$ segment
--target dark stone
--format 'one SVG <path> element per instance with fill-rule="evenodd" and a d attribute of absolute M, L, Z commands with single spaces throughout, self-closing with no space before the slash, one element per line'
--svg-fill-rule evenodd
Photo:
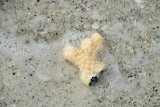
<path fill-rule="evenodd" d="M 94 77 L 92 77 L 90 82 L 89 85 L 89 86 L 94 84 L 98 81 L 98 77 L 96 76 Z"/>
<path fill-rule="evenodd" d="M 89 84 L 89 86 L 90 86 L 96 83 L 97 81 L 98 83 L 99 78 L 104 72 L 104 70 L 102 70 L 99 74 L 98 78 L 97 76 L 91 78 L 91 80 Z"/>
<path fill-rule="evenodd" d="M 14 76 L 16 73 L 13 73 Z"/>

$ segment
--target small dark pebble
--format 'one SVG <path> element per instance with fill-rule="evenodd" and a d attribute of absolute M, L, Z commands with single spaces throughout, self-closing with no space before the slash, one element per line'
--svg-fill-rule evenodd
<path fill-rule="evenodd" d="M 96 81 L 97 83 L 99 78 L 98 78 L 100 76 L 104 73 L 104 70 L 102 70 L 99 74 L 99 76 L 97 77 L 97 76 L 91 78 L 91 80 L 89 84 L 89 86 L 90 86 L 96 83 Z"/>
<path fill-rule="evenodd" d="M 14 76 L 16 73 L 13 73 Z"/>
<path fill-rule="evenodd" d="M 40 0 L 37 0 L 37 2 L 40 2 Z"/>
<path fill-rule="evenodd" d="M 30 74 L 30 76 L 33 76 L 33 74 Z"/>
<path fill-rule="evenodd" d="M 96 77 L 92 77 L 90 82 L 89 85 L 89 86 L 94 84 L 98 81 L 98 77 L 94 76 Z"/>
<path fill-rule="evenodd" d="M 30 41 L 29 40 L 25 40 L 25 44 L 29 44 Z"/>
<path fill-rule="evenodd" d="M 131 75 L 127 77 L 129 77 L 129 78 L 134 76 Z"/>
<path fill-rule="evenodd" d="M 100 99 L 96 100 L 100 103 L 101 103 L 101 100 Z"/>

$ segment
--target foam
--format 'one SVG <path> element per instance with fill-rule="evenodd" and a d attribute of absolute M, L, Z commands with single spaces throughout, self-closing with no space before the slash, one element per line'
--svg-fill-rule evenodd
<path fill-rule="evenodd" d="M 160 53 L 160 44 L 157 43 L 156 45 L 151 45 L 151 50 L 150 48 L 151 55 L 155 55 Z"/>
<path fill-rule="evenodd" d="M 92 19 L 100 19 L 100 15 L 96 9 L 95 8 L 92 12 Z"/>
<path fill-rule="evenodd" d="M 11 15 L 7 14 L 1 10 L 0 11 L 0 17 L 2 21 L 1 26 L 4 26 L 9 27 L 14 25 L 13 18 Z M 4 20 L 7 19 L 7 21 Z"/>
<path fill-rule="evenodd" d="M 34 32 L 36 32 L 38 27 L 40 23 L 40 21 L 43 21 L 44 19 L 44 17 L 40 16 L 36 16 L 33 21 L 34 22 L 30 22 L 33 23 L 32 28 Z"/>
<path fill-rule="evenodd" d="M 9 34 L 5 32 L 0 32 L 0 39 L 2 43 L 0 46 L 1 50 L 0 51 L 1 55 L 0 58 L 2 62 L 5 62 L 6 57 L 9 58 L 9 57 L 13 59 L 12 60 L 9 64 L 9 66 L 14 65 L 19 65 L 25 67 L 24 62 L 26 60 L 30 58 L 31 57 L 33 57 L 33 61 L 31 62 L 24 68 L 23 69 L 33 70 L 33 71 L 37 72 L 36 75 L 37 79 L 41 81 L 48 81 L 52 79 L 60 80 L 67 78 L 67 77 L 64 78 L 64 75 L 74 75 L 74 72 L 68 72 L 71 70 L 76 71 L 74 70 L 79 70 L 71 66 L 67 66 L 65 62 L 64 63 L 63 51 L 64 47 L 70 45 L 76 45 L 78 46 L 81 40 L 85 38 L 88 34 L 89 36 L 91 32 L 87 31 L 86 32 L 85 34 L 81 32 L 76 31 L 68 30 L 65 35 L 60 41 L 56 41 L 52 43 L 49 44 L 45 43 L 36 43 L 32 38 L 20 37 L 16 37 L 12 34 L 14 33 Z M 29 44 L 25 44 L 25 39 L 29 40 Z M 61 69 L 66 69 L 66 71 L 62 71 Z M 70 40 L 74 42 L 71 43 L 69 42 Z M 23 73 L 20 73 L 19 76 Z M 36 64 L 37 62 L 38 64 L 38 65 Z"/>
<path fill-rule="evenodd" d="M 80 31 L 66 30 L 66 34 L 65 32 L 64 37 L 62 41 L 65 45 L 65 48 L 67 46 L 71 46 L 72 45 L 77 47 L 81 47 L 80 46 L 81 41 L 87 37 L 90 37 L 90 33 L 92 36 L 93 33 L 89 31 L 81 32 Z"/>
<path fill-rule="evenodd" d="M 137 67 L 141 67 L 142 66 L 150 63 L 149 59 L 144 59 L 142 58 L 144 55 L 142 50 L 140 49 L 136 49 L 137 51 L 137 56 L 132 58 L 131 61 L 132 59 L 132 68 L 133 66 Z"/>
<path fill-rule="evenodd" d="M 136 19 L 134 24 L 133 22 L 134 26 L 137 26 L 139 30 L 144 31 L 144 32 L 148 31 L 148 26 L 143 23 L 144 22 L 138 21 L 137 23 Z"/>
<path fill-rule="evenodd" d="M 116 92 L 122 91 L 126 91 L 126 92 L 130 91 L 134 88 L 135 88 L 137 82 L 135 80 L 133 83 L 129 84 L 126 83 L 125 79 L 121 73 L 119 69 L 119 64 L 117 63 L 117 59 L 112 55 L 109 53 L 107 47 L 104 47 L 104 49 L 101 53 L 102 59 L 103 57 L 102 61 L 107 63 L 108 67 L 107 65 L 107 73 L 104 78 L 105 78 L 108 83 L 110 84 L 109 87 L 111 89 L 113 90 L 111 91 L 118 91 Z"/>
<path fill-rule="evenodd" d="M 116 35 L 117 38 L 121 38 L 122 40 L 127 41 L 131 44 L 133 45 L 134 43 L 134 39 L 128 36 L 128 34 L 125 30 L 123 34 L 122 35 L 121 29 L 123 29 L 123 24 L 120 22 L 118 22 L 116 23 L 112 26 L 109 28 L 107 33 L 112 35 Z"/>
<path fill-rule="evenodd" d="M 73 45 L 74 46 L 80 47 L 80 44 L 83 39 L 93 34 L 93 32 L 87 31 L 83 32 L 83 33 L 79 31 L 67 30 L 63 37 L 60 41 L 56 41 L 52 43 L 49 44 L 45 43 L 37 43 L 31 39 L 29 39 L 30 43 L 31 44 L 24 44 L 25 39 L 27 38 L 16 37 L 12 35 L 14 34 L 8 34 L 5 32 L 0 32 L 0 39 L 2 43 L 0 46 L 1 50 L 0 49 L 1 54 L 0 58 L 2 62 L 6 59 L 3 58 L 9 57 L 8 56 L 12 58 L 12 62 L 10 62 L 10 66 L 15 64 L 19 64 L 20 66 L 25 67 L 23 64 L 24 64 L 24 60 L 25 60 L 33 56 L 33 62 L 29 63 L 30 65 L 26 66 L 29 68 L 22 68 L 24 69 L 33 70 L 37 73 L 35 73 L 36 77 L 39 81 L 49 81 L 53 79 L 57 80 L 58 81 L 67 80 L 68 77 L 74 77 L 75 81 L 71 83 L 75 86 L 78 84 L 76 83 L 80 84 L 82 83 L 78 82 L 79 79 L 79 75 L 74 75 L 76 74 L 74 73 L 79 71 L 77 67 L 72 65 L 65 62 L 63 55 L 63 50 L 65 46 Z M 106 75 L 104 75 L 104 81 L 106 81 L 102 84 L 106 84 L 109 83 L 109 89 L 111 89 L 118 92 L 121 91 L 131 91 L 135 86 L 137 82 L 137 81 L 132 82 L 134 83 L 128 84 L 126 83 L 125 79 L 121 73 L 119 69 L 119 66 L 115 57 L 108 52 L 108 49 L 105 45 L 104 48 L 101 52 L 101 61 L 107 64 L 108 65 Z M 138 58 L 142 57 L 144 55 L 140 52 Z M 10 48 L 7 46 L 11 45 L 11 47 Z M 121 25 L 122 24 L 118 25 L 120 27 Z M 76 71 L 74 72 L 70 72 L 72 71 Z M 21 76 L 22 72 L 20 75 Z M 66 75 L 68 76 L 63 76 Z"/>
<path fill-rule="evenodd" d="M 145 5 L 144 4 L 143 0 L 135 0 L 139 7 L 141 7 L 141 9 L 144 8 Z"/>
<path fill-rule="evenodd" d="M 30 67 L 31 65 L 33 70 L 37 70 L 39 72 L 47 74 L 51 79 L 52 75 L 50 77 L 50 74 L 56 74 L 51 72 L 53 72 L 52 65 L 48 62 L 46 61 L 50 60 L 52 61 L 56 60 L 56 62 L 58 62 L 62 61 L 62 57 L 60 57 L 61 55 L 57 53 L 60 53 L 60 48 L 62 47 L 61 43 L 57 42 L 50 44 L 42 43 L 38 44 L 35 42 L 31 40 L 30 39 L 30 44 L 24 44 L 25 38 L 20 38 L 16 37 L 11 34 L 6 35 L 2 35 L 7 33 L 1 32 L 0 32 L 0 39 L 2 42 L 1 46 L 0 44 L 1 51 L 0 52 L 1 54 L 0 58 L 2 62 L 4 61 L 6 57 L 8 57 L 12 58 L 12 62 L 10 62 L 10 65 L 14 64 L 12 65 L 18 64 L 22 66 L 23 65 L 25 60 L 33 56 L 34 56 L 34 60 L 33 65 L 31 62 Z M 38 74 L 37 73 L 38 77 L 42 77 L 40 76 L 42 75 Z M 46 68 L 47 64 L 51 66 L 48 66 L 47 69 Z M 37 67 L 36 63 L 40 63 L 39 64 Z M 44 80 L 46 80 L 45 78 Z M 55 53 L 57 54 L 54 54 Z M 36 68 L 33 68 L 34 67 Z"/>

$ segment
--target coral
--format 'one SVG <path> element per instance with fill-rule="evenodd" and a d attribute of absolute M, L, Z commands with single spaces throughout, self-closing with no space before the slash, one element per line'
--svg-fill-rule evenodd
<path fill-rule="evenodd" d="M 64 53 L 67 59 L 75 63 L 80 69 L 81 72 L 82 70 L 81 78 L 84 84 L 89 85 L 90 85 L 95 82 L 97 82 L 99 74 L 104 68 L 105 66 L 105 64 L 101 62 L 96 59 L 96 56 L 100 50 L 103 46 L 102 41 L 103 43 L 103 39 L 102 36 L 97 33 L 95 33 L 91 38 L 87 38 L 82 41 L 81 44 L 81 48 L 80 50 L 75 48 L 74 46 L 69 46 L 66 48 Z"/>

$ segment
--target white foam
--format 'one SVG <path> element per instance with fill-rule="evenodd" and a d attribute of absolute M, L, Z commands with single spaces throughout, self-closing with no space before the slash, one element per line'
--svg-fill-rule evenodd
<path fill-rule="evenodd" d="M 2 55 L 9 56 L 13 59 L 12 63 L 9 64 L 11 65 L 18 64 L 21 66 L 26 67 L 23 65 L 24 61 L 32 56 L 34 56 L 33 58 L 33 62 L 30 63 L 30 66 L 27 66 L 27 68 L 22 68 L 25 69 L 34 70 L 35 72 L 36 78 L 41 81 L 49 81 L 53 79 L 57 80 L 58 81 L 64 80 L 68 77 L 63 75 L 67 75 L 72 77 L 75 76 L 75 72 L 79 71 L 77 67 L 73 66 L 68 66 L 68 64 L 64 62 L 63 51 L 64 47 L 70 45 L 77 46 L 78 49 L 80 46 L 81 41 L 87 37 L 91 37 L 93 33 L 94 32 L 88 31 L 83 32 L 77 31 L 67 30 L 63 37 L 60 41 L 56 41 L 50 44 L 44 43 L 37 43 L 31 40 L 30 39 L 30 44 L 24 44 L 25 37 L 22 38 L 13 36 L 13 34 L 8 34 L 8 37 L 6 32 L 0 32 L 0 40 L 2 40 L 2 44 L 0 46 L 1 50 L 1 54 L 0 59 L 4 60 L 3 58 L 4 56 Z M 109 74 L 110 75 L 105 75 L 105 78 L 109 84 L 109 88 L 113 90 L 118 92 L 121 91 L 130 91 L 134 88 L 137 81 L 132 82 L 134 83 L 127 84 L 124 78 L 119 69 L 119 66 L 117 62 L 117 59 L 107 51 L 107 47 L 104 47 L 103 59 L 101 60 L 104 62 L 108 64 L 107 70 Z M 115 34 L 119 35 L 119 30 L 122 26 L 120 23 L 111 28 L 115 30 L 116 26 L 118 30 L 118 31 L 115 31 Z M 79 76 L 76 76 L 77 80 L 72 83 L 76 85 L 77 81 L 81 81 L 80 80 Z M 11 44 L 11 48 L 7 47 Z M 142 54 L 139 54 L 140 56 L 141 58 Z"/>
<path fill-rule="evenodd" d="M 59 0 L 59 6 L 62 6 L 68 8 L 69 6 L 69 2 L 64 0 Z"/>
<path fill-rule="evenodd" d="M 35 33 L 36 32 L 38 27 L 40 23 L 40 21 L 43 21 L 44 19 L 44 17 L 40 16 L 36 16 L 34 20 L 32 20 L 31 24 L 32 22 L 32 29 Z"/>
<path fill-rule="evenodd" d="M 13 18 L 11 15 L 7 14 L 1 10 L 0 11 L 0 17 L 2 21 L 1 24 L 1 26 L 5 26 L 8 27 L 14 25 Z M 7 21 L 4 20 L 8 19 L 7 20 Z"/>
<path fill-rule="evenodd" d="M 109 84 L 109 88 L 113 90 L 111 91 L 119 91 L 117 92 L 122 91 L 131 91 L 134 87 L 135 89 L 135 86 L 137 82 L 137 81 L 132 82 L 134 83 L 127 84 L 125 80 L 125 79 L 121 73 L 119 69 L 119 64 L 117 63 L 117 59 L 112 55 L 108 52 L 107 47 L 104 47 L 104 48 L 101 54 L 102 54 L 103 57 L 102 61 L 107 63 L 107 72 L 108 72 L 106 76 L 105 74 L 105 77 Z"/>
<path fill-rule="evenodd" d="M 120 22 L 119 22 L 115 24 L 109 28 L 107 33 L 112 35 L 116 35 L 117 38 L 121 38 L 122 40 L 127 41 L 131 44 L 134 44 L 134 39 L 128 36 L 128 34 L 125 30 L 123 34 L 121 31 L 123 28 L 123 24 Z"/>
<path fill-rule="evenodd" d="M 99 29 L 99 24 L 96 22 L 95 21 L 92 25 L 92 29 Z"/>
<path fill-rule="evenodd" d="M 44 81 L 48 81 L 51 80 L 51 77 L 50 77 L 45 74 L 44 75 L 45 71 L 42 72 L 44 73 L 40 73 L 39 71 L 37 72 L 36 73 L 37 78 Z"/>
<path fill-rule="evenodd" d="M 0 39 L 2 43 L 0 46 L 1 50 L 0 51 L 1 55 L 0 57 L 1 61 L 4 61 L 6 57 L 10 57 L 12 58 L 12 62 L 9 63 L 10 65 L 19 64 L 19 65 L 24 67 L 23 69 L 28 69 L 37 72 L 36 75 L 37 78 L 42 81 L 48 81 L 54 78 L 57 80 L 62 80 L 62 78 L 65 79 L 64 76 L 65 75 L 72 75 L 75 73 L 73 72 L 69 72 L 70 70 L 74 71 L 78 69 L 77 67 L 71 67 L 73 66 L 68 67 L 64 61 L 65 59 L 63 56 L 63 50 L 65 46 L 73 45 L 74 46 L 80 47 L 81 40 L 82 40 L 88 36 L 89 37 L 93 34 L 89 31 L 87 31 L 84 33 L 78 31 L 74 31 L 68 30 L 64 36 L 60 41 L 56 41 L 52 43 L 49 44 L 45 43 L 37 43 L 31 39 L 29 37 L 29 44 L 25 44 L 26 37 L 16 37 L 12 34 L 9 34 L 5 32 L 0 32 Z M 29 57 L 33 57 L 33 61 L 30 62 L 30 65 L 25 67 L 24 64 L 23 66 L 25 60 L 31 58 Z M 62 69 L 66 69 L 66 71 L 60 70 Z M 21 75 L 22 73 L 18 74 Z"/>
<path fill-rule="evenodd" d="M 138 27 L 139 30 L 144 31 L 148 31 L 148 26 L 144 24 L 142 23 L 144 22 L 137 21 L 139 22 L 135 21 L 137 22 L 132 24 L 134 24 L 134 26 Z"/>
<path fill-rule="evenodd" d="M 135 0 L 139 7 L 141 7 L 141 9 L 144 8 L 145 4 L 144 6 L 143 0 Z"/>
<path fill-rule="evenodd" d="M 100 14 L 99 13 L 95 8 L 92 12 L 92 19 L 100 19 Z"/>
<path fill-rule="evenodd" d="M 142 66 L 150 63 L 149 59 L 142 59 L 142 58 L 144 55 L 142 50 L 141 49 L 137 49 L 137 56 L 132 58 L 131 61 L 132 59 L 132 63 L 131 64 L 133 68 L 133 66 L 136 67 L 141 67 Z"/>
<path fill-rule="evenodd" d="M 65 47 L 66 46 L 72 45 L 78 47 L 76 48 L 80 48 L 81 41 L 86 38 L 89 37 L 91 37 L 93 33 L 89 31 L 84 32 L 69 30 L 68 29 L 64 35 L 64 37 L 62 41 L 64 45 L 65 43 Z"/>
<path fill-rule="evenodd" d="M 157 45 L 152 46 L 154 45 L 151 46 L 150 52 L 156 54 L 160 53 L 160 44 L 155 44 Z"/>
<path fill-rule="evenodd" d="M 0 53 L 1 53 L 0 57 L 1 61 L 4 61 L 6 57 L 10 57 L 12 58 L 12 62 L 8 63 L 11 65 L 18 64 L 21 66 L 23 66 L 25 60 L 31 57 L 32 56 L 34 56 L 33 64 L 31 63 L 29 68 L 25 67 L 27 68 L 25 69 L 30 69 L 28 68 L 32 69 L 38 72 L 37 75 L 38 78 L 44 80 L 48 80 L 46 79 L 48 76 L 48 79 L 52 78 L 53 74 L 56 74 L 57 71 L 53 68 L 51 63 L 48 62 L 48 60 L 51 60 L 51 62 L 55 62 L 56 61 L 57 63 L 62 61 L 63 59 L 61 52 L 61 48 L 63 47 L 61 43 L 62 42 L 55 42 L 51 44 L 41 43 L 37 43 L 31 40 L 30 39 L 30 44 L 24 44 L 25 38 L 21 38 L 13 36 L 13 34 L 8 34 L 6 32 L 4 36 L 3 33 L 5 32 L 0 32 L 0 39 L 2 42 L 2 44 L 0 46 Z M 42 78 L 42 75 L 39 74 L 43 74 L 47 75 Z M 37 62 L 40 65 L 36 65 Z"/>

